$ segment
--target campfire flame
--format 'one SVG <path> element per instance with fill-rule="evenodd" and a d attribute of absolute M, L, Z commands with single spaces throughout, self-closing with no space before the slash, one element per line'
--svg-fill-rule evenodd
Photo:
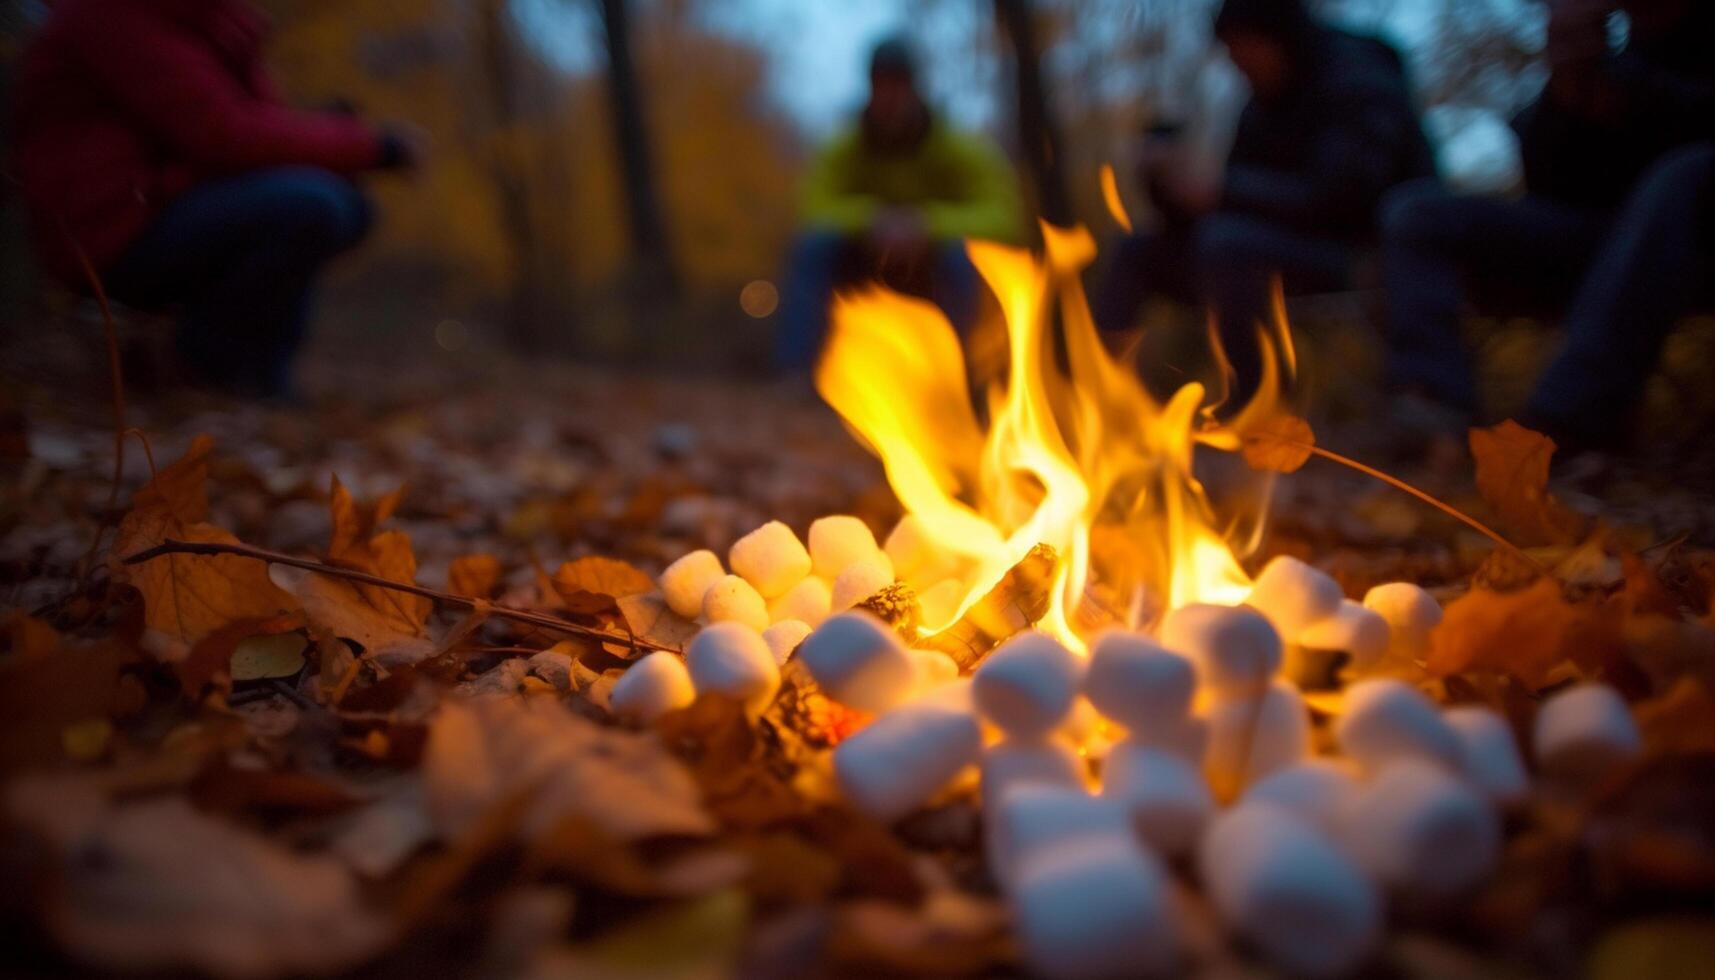
<path fill-rule="evenodd" d="M 1088 232 L 1045 227 L 1046 255 L 977 241 L 967 246 L 971 259 L 999 302 L 1009 348 L 1007 368 L 985 391 L 987 427 L 981 424 L 970 393 L 965 355 L 953 326 L 932 303 L 877 288 L 843 296 L 835 302 L 831 337 L 815 374 L 818 391 L 881 460 L 894 493 L 948 561 L 913 577 L 920 591 L 952 578 L 961 592 L 956 611 L 921 623 L 925 636 L 945 628 L 978 601 L 1037 544 L 1049 544 L 1060 558 L 1046 615 L 1038 626 L 1083 651 L 1083 634 L 1103 620 L 1144 627 L 1164 610 L 1195 602 L 1239 603 L 1251 585 L 1191 466 L 1197 444 L 1234 451 L 1246 426 L 1273 413 L 1280 403 L 1281 377 L 1293 370 L 1293 354 L 1278 300 L 1273 321 L 1262 329 L 1265 375 L 1256 395 L 1223 422 L 1215 419 L 1225 394 L 1211 395 L 1200 382 L 1187 382 L 1164 402 L 1156 401 L 1131 368 L 1113 358 L 1100 342 L 1078 275 L 1096 252 Z M 1091 605 L 1108 610 L 1106 617 L 1085 614 Z M 1057 298 L 1061 331 L 1052 329 Z"/>

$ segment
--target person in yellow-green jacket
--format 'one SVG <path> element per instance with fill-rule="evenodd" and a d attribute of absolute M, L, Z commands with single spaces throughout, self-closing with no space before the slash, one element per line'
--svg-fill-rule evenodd
<path fill-rule="evenodd" d="M 803 183 L 801 208 L 804 229 L 793 247 L 787 272 L 776 363 L 785 372 L 803 371 L 813 363 L 827 330 L 830 304 L 837 287 L 872 281 L 938 302 L 956 326 L 964 326 L 975 312 L 979 283 L 964 250 L 967 238 L 1014 242 L 1021 238 L 1021 207 L 1016 176 L 1001 151 L 982 136 L 956 129 L 933 113 L 918 90 L 915 54 L 908 42 L 895 38 L 880 43 L 871 57 L 869 99 L 856 125 L 822 148 Z"/>

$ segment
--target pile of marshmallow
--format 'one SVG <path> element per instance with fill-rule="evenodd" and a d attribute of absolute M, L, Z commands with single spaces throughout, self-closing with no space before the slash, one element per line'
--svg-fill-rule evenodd
<path fill-rule="evenodd" d="M 1379 585 L 1359 603 L 1345 599 L 1336 581 L 1300 561 L 1278 557 L 1264 569 L 1243 606 L 1192 604 L 1168 612 L 1153 637 L 1116 628 L 1097 637 L 1085 658 L 1043 631 L 1024 631 L 996 647 L 967 679 L 943 653 L 911 649 L 898 632 L 864 610 L 844 609 L 893 579 L 873 541 L 827 581 L 835 562 L 819 563 L 817 522 L 805 557 L 787 574 L 775 563 L 789 529 L 768 524 L 733 547 L 734 576 L 723 575 L 713 555 L 670 567 L 660 581 L 669 603 L 689 616 L 691 593 L 703 589 L 698 614 L 706 623 L 682 659 L 660 652 L 640 660 L 612 689 L 614 710 L 646 719 L 714 690 L 762 708 L 779 688 L 779 666 L 795 655 L 829 698 L 877 717 L 837 746 L 832 762 L 840 791 L 857 810 L 890 823 L 978 780 L 988 866 L 1010 906 L 1031 969 L 1048 977 L 1091 977 L 1173 972 L 1184 956 L 1188 930 L 1169 864 L 1191 868 L 1227 930 L 1279 968 L 1307 975 L 1338 975 L 1360 966 L 1378 945 L 1387 902 L 1442 904 L 1487 878 L 1502 852 L 1502 813 L 1526 799 L 1530 779 L 1507 721 L 1483 706 L 1440 707 L 1408 682 L 1376 675 L 1349 686 L 1333 731 L 1339 754 L 1314 757 L 1309 712 L 1299 688 L 1279 675 L 1290 648 L 1340 652 L 1360 674 L 1394 658 L 1419 658 L 1442 614 L 1434 598 L 1410 583 Z M 1543 703 L 1531 739 L 1539 774 L 1588 783 L 1642 750 L 1628 706 L 1610 687 L 1581 684 Z"/>
<path fill-rule="evenodd" d="M 612 689 L 610 705 L 616 713 L 649 721 L 666 711 L 686 706 L 700 692 L 716 692 L 757 705 L 765 705 L 779 688 L 779 671 L 802 641 L 834 613 L 845 611 L 898 581 L 912 584 L 921 620 L 937 623 L 951 618 L 964 594 L 968 564 L 935 549 L 917 517 L 908 514 L 895 526 L 882 546 L 863 520 L 848 514 L 819 517 L 809 527 L 806 546 L 786 524 L 772 520 L 740 538 L 729 548 L 727 569 L 713 550 L 696 550 L 671 563 L 657 579 L 663 601 L 675 614 L 702 626 L 683 659 L 666 652 L 653 653 L 634 664 Z M 957 665 L 943 654 L 917 651 L 925 677 L 949 679 L 957 674 Z"/>

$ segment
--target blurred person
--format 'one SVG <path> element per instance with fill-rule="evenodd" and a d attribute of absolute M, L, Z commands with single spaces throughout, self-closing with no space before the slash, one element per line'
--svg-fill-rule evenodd
<path fill-rule="evenodd" d="M 38 254 L 47 269 L 73 287 L 89 291 L 93 273 L 112 297 L 142 309 L 180 308 L 176 348 L 189 371 L 203 383 L 261 397 L 291 394 L 291 362 L 304 336 L 312 287 L 328 261 L 359 244 L 371 225 L 371 206 L 352 178 L 365 171 L 411 167 L 420 156 L 420 141 L 409 128 L 371 126 L 346 111 L 306 112 L 287 107 L 261 60 L 267 24 L 262 14 L 241 0 L 61 0 L 24 54 L 15 95 L 15 153 Z"/>
<path fill-rule="evenodd" d="M 1225 0 L 1215 17 L 1214 34 L 1250 87 L 1250 97 L 1241 112 L 1222 173 L 1215 179 L 1200 176 L 1179 144 L 1177 127 L 1167 123 L 1152 130 L 1139 157 L 1139 178 L 1160 217 L 1156 228 L 1122 240 L 1096 293 L 1094 313 L 1109 345 L 1121 349 L 1136 336 L 1134 323 L 1144 302 L 1154 295 L 1211 308 L 1233 373 L 1231 395 L 1236 404 L 1254 390 L 1263 373 L 1258 331 L 1267 318 L 1271 283 L 1278 275 L 1288 295 L 1349 289 L 1355 259 L 1377 242 L 1377 208 L 1384 192 L 1401 183 L 1434 173 L 1434 161 L 1397 52 L 1379 40 L 1342 32 L 1316 21 L 1300 0 Z"/>
<path fill-rule="evenodd" d="M 1538 382 L 1522 420 L 1573 447 L 1616 447 L 1674 323 L 1707 297 L 1715 231 L 1715 4 L 1696 0 L 1555 0 L 1550 6 L 1547 53 L 1551 75 L 1542 94 L 1516 118 L 1526 191 L 1516 199 L 1455 195 L 1433 184 L 1402 186 L 1385 204 L 1386 263 L 1390 313 L 1390 376 L 1395 387 L 1455 418 L 1474 416 L 1479 405 L 1470 360 L 1458 330 L 1467 290 L 1485 307 L 1510 313 L 1564 312 L 1565 341 Z M 1620 10 L 1629 15 L 1629 40 L 1621 51 L 1610 50 L 1610 16 Z"/>
<path fill-rule="evenodd" d="M 812 364 L 827 331 L 829 307 L 836 287 L 867 280 L 934 299 L 958 327 L 968 325 L 978 298 L 976 275 L 965 252 L 965 239 L 1017 242 L 1021 233 L 1021 208 L 1015 174 L 998 148 L 981 136 L 956 129 L 929 108 L 918 87 L 916 55 L 908 42 L 894 37 L 875 47 L 870 64 L 870 96 L 855 127 L 828 142 L 813 162 L 801 192 L 801 214 L 805 229 L 791 249 L 776 360 L 782 371 L 802 371 Z"/>

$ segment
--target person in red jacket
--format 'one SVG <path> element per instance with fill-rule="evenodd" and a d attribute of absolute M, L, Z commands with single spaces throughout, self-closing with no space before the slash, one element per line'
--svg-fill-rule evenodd
<path fill-rule="evenodd" d="M 289 393 L 292 357 L 302 341 L 312 285 L 328 261 L 362 241 L 371 223 L 371 207 L 352 179 L 361 172 L 413 166 L 419 153 L 409 129 L 371 126 L 344 112 L 302 112 L 286 105 L 261 60 L 267 21 L 243 0 L 61 0 L 25 53 L 16 84 L 15 163 L 30 213 L 35 246 L 45 268 L 68 283 L 89 290 L 92 271 L 114 298 L 141 308 L 180 308 L 177 348 L 189 368 L 207 384 L 264 396 Z"/>

